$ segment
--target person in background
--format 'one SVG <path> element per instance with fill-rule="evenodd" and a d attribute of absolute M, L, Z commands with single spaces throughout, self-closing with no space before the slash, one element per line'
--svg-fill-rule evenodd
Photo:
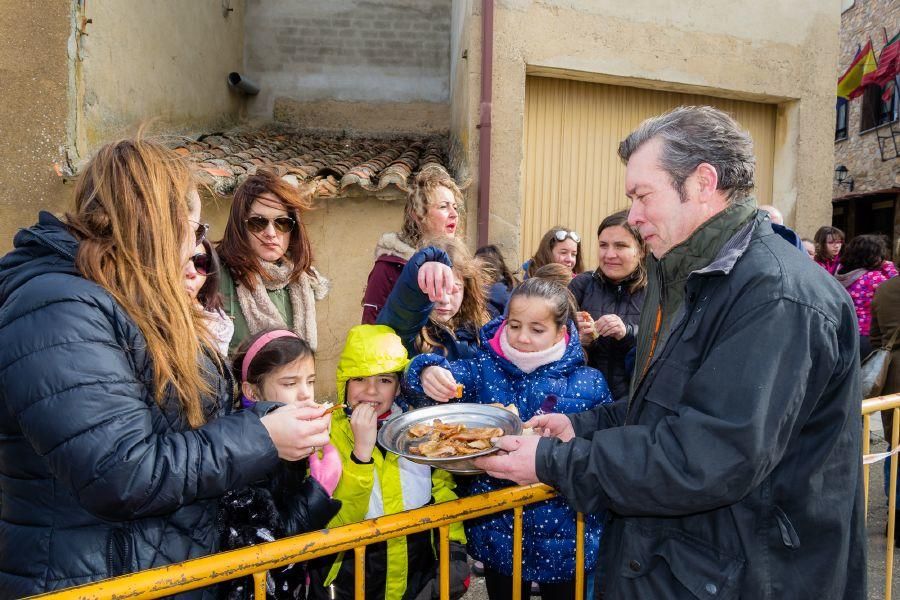
<path fill-rule="evenodd" d="M 221 500 L 217 516 L 223 550 L 230 550 L 258 544 L 323 528 L 337 513 L 341 506 L 340 501 L 331 498 L 341 476 L 341 461 L 336 449 L 330 443 L 321 448 L 322 458 L 316 450 L 305 460 L 292 462 L 282 461 L 269 477 L 243 489 L 230 491 Z M 243 405 L 259 408 L 284 405 L 315 408 L 315 358 L 309 345 L 292 331 L 281 329 L 260 331 L 243 342 L 238 349 L 233 362 L 233 373 L 240 384 Z M 267 572 L 266 597 L 275 600 L 306 600 L 306 564 L 291 564 Z M 250 576 L 222 583 L 223 597 L 229 600 L 244 600 L 252 597 L 253 581 Z"/>
<path fill-rule="evenodd" d="M 860 360 L 864 359 L 872 349 L 869 338 L 871 319 L 871 303 L 878 287 L 887 280 L 897 276 L 897 270 L 893 262 L 886 260 L 888 251 L 882 238 L 876 235 L 861 235 L 853 238 L 843 251 L 840 268 L 836 274 L 837 280 L 843 285 L 852 298 L 857 315 L 860 340 L 859 350 Z"/>
<path fill-rule="evenodd" d="M 402 374 L 408 363 L 407 353 L 399 337 L 388 327 L 381 325 L 357 325 L 350 330 L 337 367 L 337 403 L 346 407 L 334 413 L 331 438 L 343 465 L 343 472 L 333 496 L 342 502 L 341 509 L 327 525 L 332 528 L 456 499 L 455 484 L 449 472 L 417 463 L 383 449 L 376 442 L 378 430 L 387 419 L 403 412 L 395 402 L 399 393 Z M 367 546 L 365 554 L 365 598 L 373 600 L 430 599 L 438 597 L 436 530 L 426 530 Z M 350 600 L 354 598 L 354 561 L 352 551 L 311 560 L 309 600 Z M 464 545 L 466 541 L 462 523 L 450 524 L 451 599 L 460 598 L 467 590 L 469 574 Z"/>
<path fill-rule="evenodd" d="M 368 277 L 362 302 L 363 309 L 362 324 L 374 324 L 389 295 L 397 281 L 404 266 L 420 246 L 422 239 L 443 236 L 456 237 L 459 233 L 464 203 L 463 195 L 453 178 L 440 166 L 432 165 L 421 170 L 415 177 L 407 198 L 401 231 L 385 233 L 376 245 L 375 254 L 375 263 Z"/>
<path fill-rule="evenodd" d="M 815 251 L 815 261 L 832 275 L 835 275 L 840 267 L 841 259 L 841 252 L 845 238 L 844 234 L 840 229 L 830 226 L 822 226 L 817 231 L 814 237 Z"/>
<path fill-rule="evenodd" d="M 219 282 L 221 265 L 217 254 L 208 240 L 204 238 L 195 248 L 192 257 L 186 262 L 184 271 L 185 287 L 189 295 L 204 312 L 206 330 L 211 334 L 216 347 L 222 357 L 226 357 L 234 331 L 234 325 L 232 321 L 224 311 L 222 295 L 219 290 Z"/>
<path fill-rule="evenodd" d="M 475 253 L 475 257 L 483 262 L 485 266 L 485 273 L 489 280 L 489 284 L 486 307 L 491 319 L 504 313 L 512 290 L 519 283 L 507 266 L 499 249 L 496 245 L 491 244 L 478 248 Z"/>
<path fill-rule="evenodd" d="M 536 270 L 548 264 L 555 263 L 565 266 L 573 277 L 583 270 L 583 266 L 580 243 L 582 238 L 575 232 L 558 226 L 551 229 L 544 234 L 533 257 L 523 264 L 523 269 L 526 278 L 532 276 Z"/>
<path fill-rule="evenodd" d="M 884 281 L 875 292 L 871 305 L 870 343 L 873 349 L 887 345 L 900 327 L 900 276 Z M 894 345 L 891 349 L 892 355 L 883 389 L 880 395 L 886 395 L 900 393 L 900 340 L 895 340 Z M 890 447 L 893 428 L 893 409 L 881 411 L 884 436 Z M 891 457 L 884 462 L 884 487 L 885 497 L 889 492 L 889 471 Z M 897 525 L 894 532 L 894 545 L 900 547 L 900 510 L 896 510 L 895 515 Z"/>
<path fill-rule="evenodd" d="M 564 265 L 557 263 L 551 263 L 538 268 L 533 272 L 532 277 L 552 281 L 566 287 L 572 280 L 571 271 Z"/>
<path fill-rule="evenodd" d="M 804 249 L 807 253 L 811 259 L 815 260 L 816 254 L 816 246 L 814 242 L 808 238 L 802 238 L 801 241 Z"/>
<path fill-rule="evenodd" d="M 639 322 L 647 285 L 647 273 L 645 265 L 646 249 L 638 231 L 627 222 L 627 210 L 605 217 L 597 229 L 599 267 L 595 271 L 578 274 L 568 286 L 579 307 L 578 324 L 581 341 L 587 355 L 587 363 L 603 373 L 616 400 L 627 398 L 632 372 L 626 365 L 626 357 L 635 346 Z"/>
<path fill-rule="evenodd" d="M 264 413 L 254 410 L 231 412 L 233 380 L 204 331 L 204 314 L 184 290 L 184 266 L 208 229 L 200 222 L 201 202 L 189 164 L 161 143 L 139 138 L 116 141 L 101 147 L 83 168 L 74 190 L 73 208 L 63 221 L 43 211 L 36 226 L 18 231 L 12 251 L 0 260 L 0 423 L 0 497 L 0 596 L 20 598 L 187 560 L 216 552 L 220 543 L 215 518 L 222 495 L 266 477 L 283 460 L 299 461 L 327 442 L 330 418 L 321 407 L 283 407 Z M 179 598 L 213 598 L 215 589 L 198 589 Z"/>
<path fill-rule="evenodd" d="M 484 289 L 484 277 L 476 260 L 472 258 L 462 241 L 456 238 L 442 237 L 427 241 L 427 245 L 415 253 L 404 267 L 398 280 L 377 320 L 378 324 L 388 325 L 399 335 L 411 357 L 423 352 L 438 352 L 452 360 L 474 356 L 478 343 L 478 331 L 488 319 Z"/>
<path fill-rule="evenodd" d="M 575 413 L 613 401 L 601 372 L 586 366 L 574 321 L 576 307 L 565 284 L 533 276 L 517 287 L 511 296 L 507 316 L 495 318 L 481 329 L 481 342 L 476 358 L 452 361 L 435 354 L 423 354 L 414 358 L 406 372 L 404 389 L 411 404 L 420 405 L 427 397 L 439 402 L 455 401 L 458 383 L 463 385 L 461 402 L 513 404 L 524 421 L 539 413 Z M 554 499 L 524 508 L 522 584 L 523 597 L 528 598 L 530 587 L 527 582 L 538 582 L 543 599 L 574 598 L 574 582 L 576 533 L 575 512 L 563 498 Z M 507 512 L 465 521 L 470 553 L 484 563 L 487 590 L 491 600 L 512 599 L 512 520 Z M 602 514 L 587 514 L 585 518 L 585 569 L 589 572 L 595 567 L 602 528 Z M 467 491 L 473 495 L 507 487 L 509 482 L 482 475 L 474 478 Z"/>
<path fill-rule="evenodd" d="M 313 252 L 302 216 L 311 207 L 309 194 L 296 188 L 273 172 L 261 169 L 246 179 L 235 191 L 223 239 L 218 243 L 217 250 L 223 263 L 220 288 L 224 297 L 225 312 L 234 320 L 235 331 L 230 346 L 231 353 L 247 337 L 264 329 L 285 328 L 292 330 L 315 350 L 317 344 L 316 303 L 327 295 L 330 284 L 313 266 Z"/>
<path fill-rule="evenodd" d="M 795 232 L 784 224 L 784 218 L 780 210 L 773 206 L 764 204 L 759 206 L 759 210 L 763 210 L 768 214 L 771 221 L 773 231 L 787 242 L 801 250 L 805 250 L 804 249 L 800 236 Z"/>

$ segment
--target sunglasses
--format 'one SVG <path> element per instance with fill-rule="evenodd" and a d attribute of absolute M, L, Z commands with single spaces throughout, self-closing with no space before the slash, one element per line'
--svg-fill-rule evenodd
<path fill-rule="evenodd" d="M 206 237 L 207 234 L 210 227 L 209 223 L 199 223 L 194 221 L 190 221 L 191 223 L 196 224 L 195 235 L 195 245 L 199 245 Z"/>
<path fill-rule="evenodd" d="M 210 256 L 204 253 L 194 254 L 190 259 L 198 275 L 205 276 L 209 275 L 212 270 L 212 262 Z"/>
<path fill-rule="evenodd" d="M 557 230 L 554 236 L 557 241 L 564 241 L 567 237 L 572 239 L 576 244 L 581 242 L 581 238 L 575 231 Z"/>
<path fill-rule="evenodd" d="M 291 216 L 282 216 L 270 219 L 258 215 L 254 215 L 245 220 L 246 228 L 252 233 L 260 233 L 267 229 L 271 222 L 275 230 L 281 233 L 289 233 L 296 226 L 296 222 Z"/>

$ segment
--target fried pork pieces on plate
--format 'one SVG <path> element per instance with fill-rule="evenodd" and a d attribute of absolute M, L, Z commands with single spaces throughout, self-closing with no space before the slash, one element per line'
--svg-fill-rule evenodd
<path fill-rule="evenodd" d="M 450 425 L 444 423 L 439 419 L 435 419 L 431 425 L 421 423 L 409 428 L 407 435 L 411 438 L 424 438 L 428 436 L 428 440 L 416 446 L 409 447 L 411 453 L 431 458 L 461 456 L 478 453 L 491 447 L 491 439 L 504 435 L 503 429 L 496 427 L 468 427 L 464 424 L 460 423 Z"/>

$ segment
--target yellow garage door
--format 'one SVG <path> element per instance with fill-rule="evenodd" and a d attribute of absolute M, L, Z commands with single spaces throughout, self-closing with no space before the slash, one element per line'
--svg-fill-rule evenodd
<path fill-rule="evenodd" d="M 757 188 L 755 194 L 760 203 L 771 203 L 776 111 L 776 105 L 553 78 L 529 76 L 526 84 L 525 139 L 526 163 L 521 256 L 528 258 L 533 254 L 544 232 L 555 225 L 570 227 L 582 234 L 589 243 L 583 246 L 586 268 L 596 267 L 595 233 L 600 221 L 608 215 L 629 205 L 624 193 L 624 168 L 617 155 L 618 143 L 643 120 L 681 105 L 712 105 L 728 112 L 752 135 L 757 159 Z"/>

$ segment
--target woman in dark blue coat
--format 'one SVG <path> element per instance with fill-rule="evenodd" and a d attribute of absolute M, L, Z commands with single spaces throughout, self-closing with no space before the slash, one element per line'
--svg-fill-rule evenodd
<path fill-rule="evenodd" d="M 182 268 L 207 228 L 199 224 L 200 202 L 188 166 L 164 146 L 144 140 L 126 140 L 103 147 L 86 167 L 75 191 L 75 210 L 63 221 L 43 212 L 37 225 L 16 234 L 15 249 L 0 260 L 0 493 L 0 588 L 3 597 L 19 597 L 55 590 L 205 555 L 217 550 L 216 500 L 226 492 L 261 479 L 278 464 L 278 456 L 295 461 L 309 455 L 309 447 L 326 444 L 328 420 L 319 409 L 307 409 L 301 422 L 298 409 L 262 407 L 258 411 L 225 415 L 232 402 L 232 381 L 216 356 L 212 339 L 201 341 L 202 316 L 183 288 Z M 188 594 L 193 597 L 212 596 L 209 590 Z"/>
<path fill-rule="evenodd" d="M 400 337 L 410 356 L 426 352 L 436 352 L 452 360 L 474 356 L 478 345 L 477 332 L 487 319 L 482 275 L 462 242 L 454 238 L 443 237 L 434 239 L 410 258 L 377 318 L 377 323 L 390 326 Z"/>

